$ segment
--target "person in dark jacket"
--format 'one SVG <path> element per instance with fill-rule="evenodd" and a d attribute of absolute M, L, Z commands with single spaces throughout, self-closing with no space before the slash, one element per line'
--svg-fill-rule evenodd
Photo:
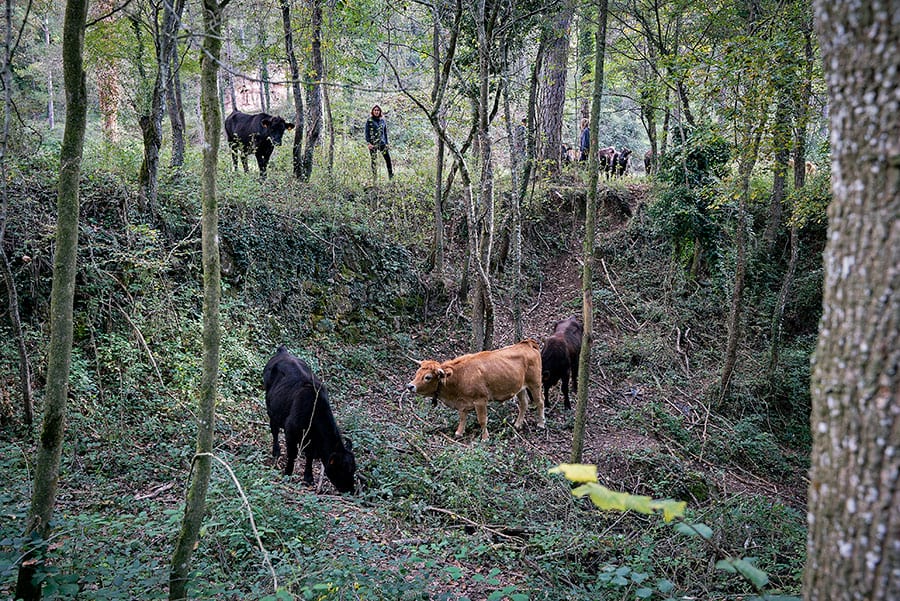
<path fill-rule="evenodd" d="M 387 124 L 383 117 L 381 107 L 377 105 L 374 105 L 365 126 L 365 137 L 370 154 L 373 179 L 377 179 L 377 173 L 376 156 L 379 152 L 383 155 L 387 169 L 389 179 L 393 178 L 392 164 L 388 148 L 388 139 Z"/>
<path fill-rule="evenodd" d="M 580 156 L 579 161 L 587 161 L 589 156 L 590 144 L 589 119 L 583 118 L 581 122 L 581 126 L 582 128 L 579 141 Z"/>

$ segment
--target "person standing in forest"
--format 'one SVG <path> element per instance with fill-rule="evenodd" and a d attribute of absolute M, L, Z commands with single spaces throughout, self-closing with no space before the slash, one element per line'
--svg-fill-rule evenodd
<path fill-rule="evenodd" d="M 590 145 L 589 121 L 587 118 L 583 118 L 581 122 L 581 132 L 579 140 L 579 144 L 580 154 L 579 161 L 583 162 L 588 160 Z"/>
<path fill-rule="evenodd" d="M 377 179 L 377 174 L 376 155 L 380 152 L 384 157 L 389 179 L 393 179 L 393 175 L 392 164 L 388 148 L 388 138 L 387 125 L 382 113 L 381 107 L 376 104 L 372 108 L 365 127 L 365 137 L 370 154 L 373 181 Z"/>

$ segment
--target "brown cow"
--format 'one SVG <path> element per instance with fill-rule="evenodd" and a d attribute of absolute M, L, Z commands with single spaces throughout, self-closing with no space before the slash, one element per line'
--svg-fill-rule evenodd
<path fill-rule="evenodd" d="M 425 396 L 433 395 L 448 407 L 458 410 L 460 418 L 455 437 L 461 437 L 465 431 L 467 413 L 474 408 L 481 428 L 482 440 L 488 440 L 487 421 L 487 405 L 489 401 L 504 401 L 514 396 L 518 397 L 518 414 L 515 424 L 516 429 L 523 427 L 528 400 L 526 392 L 536 405 L 538 413 L 538 427 L 545 428 L 544 405 L 541 388 L 541 358 L 538 341 L 527 339 L 515 344 L 495 350 L 464 355 L 441 363 L 433 360 L 419 361 L 420 366 L 411 382 L 407 386 L 407 390 Z"/>

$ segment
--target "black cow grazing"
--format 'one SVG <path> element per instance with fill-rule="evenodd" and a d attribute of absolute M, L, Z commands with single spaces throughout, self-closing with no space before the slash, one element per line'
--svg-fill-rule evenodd
<path fill-rule="evenodd" d="M 553 334 L 545 340 L 541 353 L 543 393 L 546 401 L 549 388 L 561 381 L 565 409 L 571 409 L 571 404 L 569 398 L 569 385 L 570 375 L 573 391 L 577 393 L 577 386 L 579 359 L 582 344 L 583 326 L 580 319 L 574 315 L 566 319 L 558 321 L 554 326 Z"/>
<path fill-rule="evenodd" d="M 283 428 L 285 432 L 287 459 L 284 472 L 287 476 L 292 475 L 298 451 L 302 450 L 305 456 L 304 481 L 308 484 L 313 483 L 312 462 L 317 458 L 323 462 L 325 474 L 339 492 L 355 492 L 354 475 L 356 468 L 351 441 L 343 439 L 333 416 L 325 386 L 313 373 L 306 363 L 289 352 L 282 344 L 264 368 L 263 382 L 266 393 L 266 405 L 273 440 L 272 455 L 277 459 L 280 454 L 278 431 Z"/>
<path fill-rule="evenodd" d="M 256 157 L 261 178 L 265 178 L 268 163 L 275 146 L 280 146 L 285 132 L 293 129 L 295 124 L 286 122 L 281 117 L 273 116 L 263 113 L 251 115 L 234 110 L 225 120 L 225 127 L 227 139 L 232 152 L 234 171 L 238 170 L 238 154 L 240 156 L 244 171 L 248 172 L 247 154 L 254 153 Z"/>
<path fill-rule="evenodd" d="M 627 148 L 623 148 L 621 152 L 616 153 L 613 159 L 612 170 L 614 177 L 620 177 L 625 175 L 628 169 L 629 158 L 633 151 Z"/>

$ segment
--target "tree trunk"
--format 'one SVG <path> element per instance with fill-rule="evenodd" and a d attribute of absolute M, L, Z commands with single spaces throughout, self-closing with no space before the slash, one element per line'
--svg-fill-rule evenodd
<path fill-rule="evenodd" d="M 105 140 L 111 144 L 115 144 L 119 142 L 118 119 L 118 112 L 121 96 L 121 90 L 118 59 L 101 54 L 98 58 L 96 69 L 98 99 L 101 118 L 101 127 Z M 98 12 L 102 15 L 114 12 L 117 5 L 116 0 L 98 0 Z M 110 24 L 116 17 L 112 16 L 106 21 Z"/>
<path fill-rule="evenodd" d="M 781 90 L 776 109 L 773 136 L 773 145 L 775 153 L 775 159 L 773 167 L 773 190 L 764 237 L 764 253 L 769 258 L 774 251 L 779 231 L 782 224 L 783 206 L 785 199 L 785 190 L 788 162 L 790 155 L 791 138 L 790 103 L 787 90 Z"/>
<path fill-rule="evenodd" d="M 561 154 L 563 119 L 567 73 L 567 66 L 569 46 L 569 28 L 574 11 L 571 5 L 564 4 L 554 19 L 545 56 L 541 106 L 541 123 L 540 158 L 547 163 L 554 174 L 559 170 Z"/>
<path fill-rule="evenodd" d="M 181 23 L 184 7 L 184 0 L 177 0 L 174 6 L 175 21 L 171 33 L 171 38 L 169 44 L 169 64 L 170 82 L 166 89 L 167 106 L 172 132 L 172 148 L 171 167 L 179 167 L 184 164 L 185 134 L 186 125 L 182 99 L 182 90 L 180 78 L 180 66 L 176 33 Z"/>
<path fill-rule="evenodd" d="M 510 73 L 509 68 L 509 36 L 504 36 L 502 50 L 502 72 L 503 78 L 502 85 L 504 116 L 506 124 L 509 153 L 511 161 L 510 170 L 511 177 L 510 212 L 511 230 L 510 234 L 512 251 L 511 304 L 513 318 L 514 340 L 518 341 L 524 339 L 524 328 L 522 316 L 521 298 L 522 260 L 521 208 L 522 200 L 520 196 L 521 159 L 514 129 L 515 120 L 513 119 L 509 94 Z"/>
<path fill-rule="evenodd" d="M 77 267 L 79 200 L 79 183 L 86 125 L 87 104 L 85 74 L 83 67 L 84 34 L 87 12 L 87 0 L 67 0 L 63 34 L 63 64 L 67 111 L 63 140 L 61 145 L 57 208 L 58 212 L 50 313 L 50 341 L 48 353 L 42 430 L 35 467 L 31 505 L 25 533 L 26 537 L 36 537 L 34 550 L 21 559 L 15 597 L 29 601 L 41 599 L 41 584 L 32 582 L 46 552 L 58 487 L 61 451 L 64 436 L 73 333 L 73 306 Z"/>
<path fill-rule="evenodd" d="M 599 170 L 599 159 L 596 152 L 591 152 L 589 158 L 589 183 L 585 213 L 585 230 L 583 244 L 582 298 L 583 336 L 579 362 L 578 387 L 574 420 L 571 463 L 582 463 L 588 396 L 590 381 L 590 343 L 593 327 L 593 273 Z M 596 140 L 599 133 L 599 117 L 603 87 L 608 7 L 608 0 L 599 0 L 595 46 L 594 82 L 590 123 L 590 136 Z"/>
<path fill-rule="evenodd" d="M 48 129 L 53 130 L 55 126 L 55 113 L 54 92 L 53 71 L 52 64 L 48 64 L 47 69 L 47 92 L 48 96 L 47 111 Z M 45 50 L 49 55 L 51 47 L 51 41 L 49 23 L 49 19 L 46 15 L 42 20 L 42 28 L 44 36 Z"/>
<path fill-rule="evenodd" d="M 13 274 L 4 244 L 9 202 L 7 158 L 9 147 L 10 118 L 12 109 L 11 83 L 12 79 L 12 0 L 5 0 L 5 19 L 4 58 L 2 74 L 3 94 L 3 115 L 2 138 L 0 138 L 0 268 L 7 290 L 10 324 L 19 355 L 20 384 L 22 393 L 23 421 L 30 425 L 33 421 L 33 401 L 30 370 L 19 311 L 19 303 Z M 45 35 L 48 35 L 46 18 L 43 22 Z"/>
<path fill-rule="evenodd" d="M 829 231 L 824 256 L 825 273 L 822 314 L 811 382 L 812 403 L 811 428 L 813 440 L 808 503 L 808 550 L 803 590 L 806 601 L 845 600 L 892 601 L 900 598 L 900 490 L 897 475 L 900 471 L 900 285 L 900 130 L 897 92 L 900 88 L 900 33 L 895 2 L 815 1 L 816 26 L 829 96 L 833 199 L 828 210 Z"/>
<path fill-rule="evenodd" d="M 324 64 L 321 46 L 322 22 L 322 0 L 311 0 L 311 43 L 310 62 L 307 76 L 306 91 L 306 96 L 308 116 L 308 127 L 302 161 L 302 174 L 301 181 L 309 181 L 312 173 L 314 153 L 319 140 L 322 129 L 322 120 L 323 110 L 321 77 L 324 71 Z"/>
<path fill-rule="evenodd" d="M 157 216 L 159 157 L 162 141 L 162 125 L 165 109 L 166 90 L 169 86 L 170 44 L 174 39 L 174 32 L 178 22 L 171 2 L 164 2 L 162 26 L 156 37 L 156 71 L 149 106 L 144 99 L 138 99 L 138 117 L 144 148 L 144 153 L 139 175 L 139 203 L 142 209 L 149 210 L 152 216 Z M 135 22 L 135 32 L 139 32 L 138 26 Z"/>
<path fill-rule="evenodd" d="M 192 464 L 193 476 L 187 498 L 180 533 L 174 549 L 169 580 L 169 599 L 173 601 L 186 599 L 191 557 L 199 536 L 210 478 L 215 425 L 215 416 L 220 340 L 219 306 L 220 302 L 220 265 L 216 187 L 216 173 L 222 121 L 217 95 L 217 75 L 220 52 L 224 2 L 219 5 L 216 0 L 203 0 L 204 35 L 201 54 L 201 100 L 205 137 L 208 142 L 203 148 L 201 237 L 204 297 L 203 301 L 202 372 L 198 401 L 198 430 L 195 455 Z"/>
<path fill-rule="evenodd" d="M 294 101 L 295 113 L 294 120 L 295 124 L 294 137 L 292 148 L 292 163 L 294 177 L 302 180 L 304 172 L 302 151 L 304 128 L 304 112 L 298 64 L 293 45 L 293 32 L 291 20 L 291 0 L 280 0 L 281 4 L 283 26 L 285 41 L 286 54 L 288 59 L 291 77 L 291 88 Z"/>
<path fill-rule="evenodd" d="M 805 42 L 805 70 L 800 91 L 794 102 L 793 158 L 794 162 L 793 176 L 795 190 L 799 190 L 805 186 L 806 135 L 810 114 L 810 101 L 812 94 L 812 80 L 815 57 L 812 46 L 812 25 L 809 21 L 804 32 Z M 775 377 L 779 360 L 784 312 L 794 283 L 800 248 L 799 226 L 795 214 L 791 220 L 790 235 L 790 256 L 780 289 L 770 328 L 770 341 L 768 366 L 767 370 L 770 390 L 774 388 Z"/>
<path fill-rule="evenodd" d="M 224 71 L 224 89 L 220 91 L 223 97 L 221 103 L 224 111 L 225 107 L 224 99 L 227 97 L 231 104 L 229 113 L 239 109 L 236 95 L 236 91 L 234 83 L 234 76 L 231 71 L 234 67 L 234 65 L 231 42 L 232 36 L 230 28 L 226 40 L 226 63 L 229 69 Z"/>
<path fill-rule="evenodd" d="M 493 339 L 494 302 L 490 274 L 490 266 L 493 249 L 494 219 L 494 192 L 493 151 L 490 130 L 489 92 L 492 37 L 492 15 L 487 12 L 485 0 L 477 0 L 476 35 L 478 42 L 479 76 L 478 119 L 478 138 L 481 151 L 481 177 L 478 204 L 473 213 L 473 229 L 468 232 L 474 244 L 472 256 L 476 275 L 472 308 L 472 347 L 473 351 L 487 350 L 492 347 Z"/>
<path fill-rule="evenodd" d="M 259 72 L 258 76 L 260 89 L 260 101 L 261 111 L 266 113 L 270 112 L 271 99 L 270 92 L 270 85 L 266 50 L 268 46 L 266 38 L 266 29 L 267 25 L 262 18 L 258 23 L 258 47 L 260 51 Z"/>
<path fill-rule="evenodd" d="M 753 136 L 746 154 L 739 162 L 739 174 L 742 192 L 739 199 L 735 241 L 736 251 L 735 277 L 727 328 L 728 334 L 722 372 L 719 385 L 719 403 L 722 403 L 727 392 L 736 366 L 738 344 L 741 337 L 741 322 L 743 310 L 743 294 L 746 281 L 747 261 L 747 217 L 750 198 L 750 180 L 757 157 L 763 129 L 761 124 Z"/>

